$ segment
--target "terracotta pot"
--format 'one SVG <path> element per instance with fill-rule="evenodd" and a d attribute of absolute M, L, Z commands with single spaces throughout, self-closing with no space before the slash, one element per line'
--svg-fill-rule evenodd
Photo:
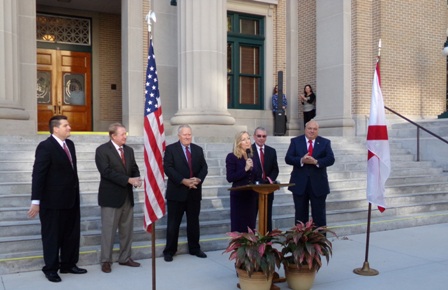
<path fill-rule="evenodd" d="M 295 264 L 288 264 L 288 266 L 285 266 L 285 274 L 288 286 L 290 288 L 294 290 L 308 290 L 312 288 L 315 279 L 316 271 L 313 269 L 304 268 L 298 269 Z"/>
<path fill-rule="evenodd" d="M 270 290 L 272 284 L 272 280 L 273 276 L 272 274 L 268 279 L 262 272 L 256 272 L 251 275 L 251 277 L 249 277 L 246 271 L 241 269 L 236 269 L 239 278 L 239 282 L 241 290 Z"/>

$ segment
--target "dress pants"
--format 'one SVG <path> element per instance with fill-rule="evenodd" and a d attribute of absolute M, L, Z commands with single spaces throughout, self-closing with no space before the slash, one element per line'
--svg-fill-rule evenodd
<path fill-rule="evenodd" d="M 101 262 L 112 262 L 112 254 L 115 237 L 118 228 L 120 249 L 118 260 L 119 263 L 126 263 L 131 256 L 131 252 L 133 232 L 133 208 L 128 198 L 127 197 L 122 207 L 118 208 L 105 207 L 101 207 L 101 219 L 102 223 L 101 242 Z"/>
<path fill-rule="evenodd" d="M 166 246 L 163 252 L 165 254 L 174 255 L 178 249 L 178 241 L 180 226 L 184 212 L 186 213 L 187 223 L 187 234 L 188 248 L 190 253 L 197 253 L 200 249 L 199 239 L 200 237 L 200 232 L 199 217 L 201 204 L 201 200 L 192 200 L 188 199 L 184 202 L 167 200 L 167 223 Z"/>
<path fill-rule="evenodd" d="M 43 253 L 45 265 L 42 270 L 45 274 L 59 271 L 57 269 L 68 269 L 74 267 L 78 261 L 79 257 L 80 233 L 80 210 L 78 205 L 70 209 L 54 209 L 40 208 L 39 214 L 41 222 L 41 230 L 43 249 Z"/>
<path fill-rule="evenodd" d="M 326 194 L 320 196 L 316 196 L 313 190 L 311 185 L 310 178 L 308 178 L 306 189 L 303 195 L 297 195 L 293 194 L 293 196 L 295 207 L 295 222 L 300 221 L 306 223 L 309 219 L 309 204 L 311 204 L 311 214 L 314 222 L 317 227 L 326 226 Z"/>

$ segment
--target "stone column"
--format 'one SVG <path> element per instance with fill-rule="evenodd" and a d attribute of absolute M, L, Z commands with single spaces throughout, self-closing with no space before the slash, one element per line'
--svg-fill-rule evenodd
<path fill-rule="evenodd" d="M 37 130 L 35 121 L 30 120 L 30 114 L 36 117 L 36 70 L 35 31 L 36 27 L 35 22 L 35 0 L 16 1 L 0 0 L 0 114 L 0 120 L 1 134 L 35 134 Z"/>
<path fill-rule="evenodd" d="M 286 80 L 288 96 L 287 116 L 288 120 L 287 134 L 290 136 L 295 136 L 300 134 L 300 123 L 298 114 L 299 108 L 299 104 L 298 97 L 299 93 L 297 84 L 299 63 L 298 54 L 298 1 L 296 0 L 288 0 L 286 3 L 286 57 L 287 61 L 286 64 Z"/>
<path fill-rule="evenodd" d="M 235 120 L 227 110 L 227 83 L 226 62 L 227 32 L 226 0 L 197 0 L 193 1 L 177 1 L 178 49 L 178 111 L 171 119 L 171 125 L 188 124 L 201 129 L 201 134 L 206 134 L 203 130 L 212 132 L 219 127 L 233 127 Z M 197 129 L 193 134 L 198 135 Z"/>
<path fill-rule="evenodd" d="M 146 68 L 145 58 L 143 58 L 143 29 L 147 29 L 142 10 L 143 4 L 142 0 L 122 0 L 122 54 L 122 122 L 127 128 L 129 135 L 134 136 L 139 136 L 143 135 L 144 78 L 144 71 Z"/>
<path fill-rule="evenodd" d="M 317 76 L 316 85 L 317 89 L 316 93 L 317 97 L 317 112 L 316 119 L 319 123 L 320 127 L 320 134 L 325 135 L 350 136 L 354 136 L 354 122 L 351 111 L 351 0 L 317 0 L 316 5 L 316 14 L 317 59 L 316 72 Z"/>

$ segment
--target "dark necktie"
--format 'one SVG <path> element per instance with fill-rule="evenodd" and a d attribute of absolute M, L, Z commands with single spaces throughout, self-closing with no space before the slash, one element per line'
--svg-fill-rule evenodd
<path fill-rule="evenodd" d="M 266 176 L 264 168 L 264 156 L 263 149 L 264 148 L 260 147 L 260 158 L 262 170 L 262 177 L 264 181 L 266 178 Z"/>
<path fill-rule="evenodd" d="M 73 163 L 70 152 L 69 151 L 67 147 L 65 142 L 63 142 L 63 148 L 73 168 Z"/>
<path fill-rule="evenodd" d="M 125 160 L 124 151 L 122 147 L 119 148 L 120 154 L 120 156 L 124 165 L 126 164 Z"/>
<path fill-rule="evenodd" d="M 311 140 L 307 141 L 309 142 L 308 153 L 309 156 L 312 156 L 313 150 L 313 141 Z"/>
<path fill-rule="evenodd" d="M 193 177 L 192 162 L 191 152 L 190 151 L 188 145 L 186 148 L 186 153 L 188 164 L 190 171 L 190 178 Z"/>

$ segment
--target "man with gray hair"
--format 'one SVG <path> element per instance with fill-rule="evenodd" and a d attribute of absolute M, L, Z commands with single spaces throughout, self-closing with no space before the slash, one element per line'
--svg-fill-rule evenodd
<path fill-rule="evenodd" d="M 109 131 L 110 141 L 101 145 L 96 149 L 95 162 L 101 177 L 100 181 L 98 197 L 98 202 L 101 208 L 101 220 L 102 224 L 101 237 L 101 268 L 103 272 L 107 273 L 111 272 L 113 246 L 116 232 L 118 228 L 119 236 L 120 250 L 118 260 L 119 265 L 134 267 L 139 267 L 140 263 L 133 261 L 131 257 L 131 251 L 133 231 L 133 212 L 134 202 L 133 187 L 141 187 L 140 172 L 134 156 L 134 150 L 125 144 L 127 139 L 126 127 L 119 123 L 114 123 L 109 126 Z"/>
<path fill-rule="evenodd" d="M 279 169 L 277 159 L 277 154 L 275 149 L 265 144 L 267 140 L 267 132 L 265 128 L 261 127 L 257 127 L 254 132 L 253 138 L 255 142 L 252 145 L 254 164 L 254 166 L 258 167 L 260 173 L 262 171 L 262 179 L 264 183 L 274 183 L 277 178 L 279 174 Z M 274 193 L 270 193 L 268 197 L 267 222 L 267 229 L 270 233 L 272 230 L 272 210 L 274 197 Z"/>
<path fill-rule="evenodd" d="M 190 125 L 181 125 L 178 129 L 178 135 L 179 141 L 167 146 L 164 157 L 164 169 L 165 173 L 168 178 L 166 194 L 167 206 L 167 223 L 166 246 L 163 252 L 165 261 L 169 262 L 173 261 L 173 257 L 177 251 L 178 245 L 178 239 L 180 226 L 184 213 L 186 213 L 187 221 L 187 236 L 189 253 L 200 258 L 206 258 L 207 256 L 201 249 L 199 243 L 200 234 L 199 217 L 201 207 L 202 193 L 202 184 L 208 172 L 208 167 L 205 158 L 203 150 L 200 146 L 192 143 L 192 131 Z"/>

